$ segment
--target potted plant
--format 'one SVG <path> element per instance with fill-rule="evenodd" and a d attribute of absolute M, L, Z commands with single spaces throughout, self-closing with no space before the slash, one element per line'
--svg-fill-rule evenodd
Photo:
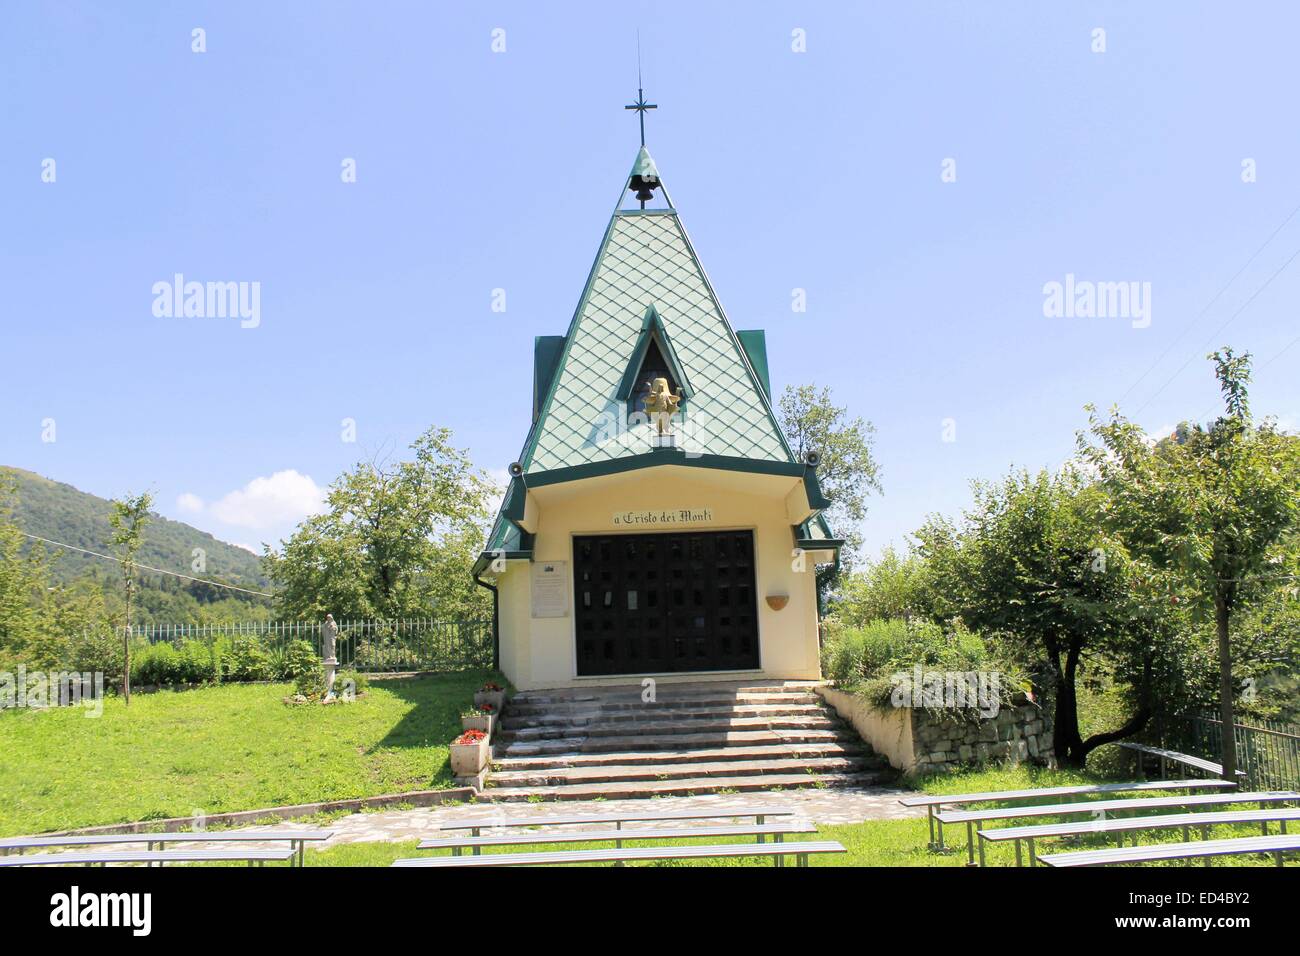
<path fill-rule="evenodd" d="M 450 744 L 450 756 L 453 775 L 460 777 L 472 777 L 478 775 L 488 763 L 489 753 L 488 735 L 482 730 L 472 729 L 465 731 Z"/>
<path fill-rule="evenodd" d="M 489 704 L 496 713 L 500 713 L 505 701 L 505 691 L 499 684 L 489 681 L 478 691 L 474 695 L 473 702 L 476 707 L 482 707 Z"/>
<path fill-rule="evenodd" d="M 483 730 L 489 738 L 493 735 L 496 713 L 496 709 L 489 704 L 463 711 L 461 717 L 463 730 Z"/>

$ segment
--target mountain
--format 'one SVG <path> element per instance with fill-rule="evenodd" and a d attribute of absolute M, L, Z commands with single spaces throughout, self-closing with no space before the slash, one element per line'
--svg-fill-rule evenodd
<path fill-rule="evenodd" d="M 27 533 L 104 554 L 108 553 L 110 501 L 22 469 L 0 465 L 0 481 L 11 479 L 16 483 L 17 501 L 14 518 L 18 527 Z M 142 545 L 137 559 L 140 564 L 260 591 L 270 590 L 258 556 L 190 526 L 155 514 L 145 529 Z M 53 557 L 52 578 L 61 585 L 89 576 L 101 580 L 120 580 L 115 562 L 47 544 L 46 551 Z M 186 590 L 200 602 L 240 596 L 238 592 L 185 582 L 171 576 L 142 572 L 141 585 L 166 590 Z M 195 571 L 192 567 L 196 547 L 206 552 L 206 571 Z"/>

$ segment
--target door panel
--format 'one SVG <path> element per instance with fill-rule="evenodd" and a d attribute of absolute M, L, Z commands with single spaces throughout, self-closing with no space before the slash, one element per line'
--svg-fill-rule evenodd
<path fill-rule="evenodd" d="M 751 669 L 759 667 L 755 578 L 752 531 L 586 536 L 574 538 L 575 621 L 579 675 L 659 673 Z"/>

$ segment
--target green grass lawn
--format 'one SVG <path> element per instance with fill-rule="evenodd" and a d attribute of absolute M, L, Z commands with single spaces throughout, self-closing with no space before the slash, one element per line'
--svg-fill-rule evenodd
<path fill-rule="evenodd" d="M 460 730 L 459 715 L 490 672 L 480 671 L 402 680 L 372 681 L 366 694 L 350 705 L 284 705 L 290 685 L 234 685 L 134 696 L 128 709 L 117 697 L 106 700 L 101 718 L 87 718 L 82 708 L 0 711 L 0 835 L 14 835 L 147 819 L 215 813 L 451 786 L 447 745 Z"/>

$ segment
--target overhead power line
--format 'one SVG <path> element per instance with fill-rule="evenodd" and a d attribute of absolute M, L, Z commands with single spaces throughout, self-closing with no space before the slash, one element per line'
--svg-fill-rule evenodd
<path fill-rule="evenodd" d="M 1255 260 L 1282 230 L 1300 211 L 1298 204 L 1282 222 L 1264 241 L 1246 261 L 1206 304 L 1195 317 L 1170 343 L 1156 360 L 1120 397 L 1117 404 L 1122 404 L 1129 396 L 1160 364 L 1230 287 Z"/>
<path fill-rule="evenodd" d="M 239 587 L 210 580 L 195 577 L 168 570 L 140 564 L 136 564 L 137 568 L 161 574 L 169 575 L 189 581 L 263 597 L 272 598 L 272 594 Z M 115 557 L 42 537 L 25 532 L 19 532 L 26 537 L 63 548 L 115 562 L 120 561 Z"/>

